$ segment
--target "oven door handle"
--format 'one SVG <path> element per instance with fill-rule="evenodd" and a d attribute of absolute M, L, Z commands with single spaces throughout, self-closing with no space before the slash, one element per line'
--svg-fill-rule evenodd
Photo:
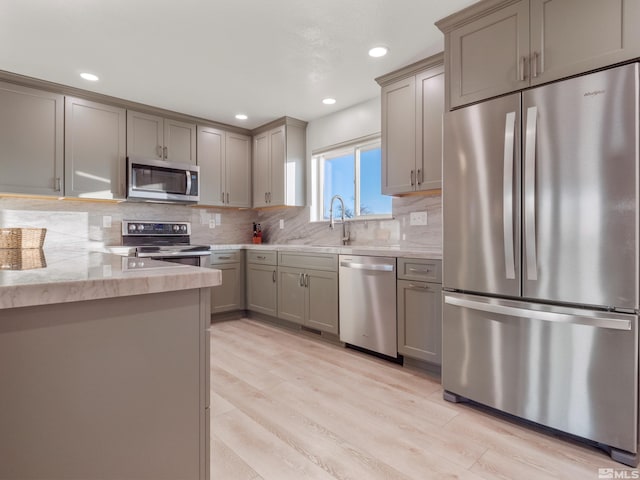
<path fill-rule="evenodd" d="M 164 252 L 160 253 L 156 252 L 150 253 L 140 252 L 136 254 L 137 257 L 144 258 L 160 258 L 183 257 L 195 257 L 210 256 L 212 252 L 208 251 L 185 251 L 183 252 Z"/>

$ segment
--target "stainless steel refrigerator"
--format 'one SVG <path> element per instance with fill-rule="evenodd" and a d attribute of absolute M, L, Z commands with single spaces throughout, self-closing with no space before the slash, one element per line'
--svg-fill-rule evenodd
<path fill-rule="evenodd" d="M 637 466 L 638 438 L 639 186 L 638 163 L 639 137 L 638 64 L 630 64 L 535 88 L 446 113 L 444 123 L 443 194 L 443 346 L 442 379 L 446 400 L 459 401 L 468 399 L 595 442 L 608 449 L 615 460 Z"/>

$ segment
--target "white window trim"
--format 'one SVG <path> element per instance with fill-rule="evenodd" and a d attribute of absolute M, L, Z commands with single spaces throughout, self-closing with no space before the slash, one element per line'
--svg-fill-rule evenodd
<path fill-rule="evenodd" d="M 325 153 L 331 153 L 329 159 L 353 153 L 355 152 L 354 168 L 356 169 L 354 178 L 359 178 L 360 157 L 360 151 L 368 147 L 381 146 L 381 134 L 377 133 L 350 141 L 337 144 L 312 151 L 311 160 L 311 189 L 312 195 L 310 213 L 310 222 L 327 223 L 330 221 L 323 218 L 323 208 L 322 187 L 324 184 L 324 172 L 323 163 Z M 356 182 L 355 190 L 356 200 L 354 207 L 354 218 L 344 220 L 348 222 L 356 222 L 393 219 L 393 214 L 384 214 L 360 215 L 360 207 L 358 199 L 360 198 L 360 187 L 359 182 Z"/>

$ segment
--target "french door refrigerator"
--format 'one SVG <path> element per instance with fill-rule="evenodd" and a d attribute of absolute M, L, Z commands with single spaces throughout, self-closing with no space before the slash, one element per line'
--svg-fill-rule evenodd
<path fill-rule="evenodd" d="M 443 347 L 442 380 L 446 399 L 454 401 L 472 400 L 552 428 L 594 441 L 610 451 L 613 458 L 634 467 L 638 462 L 638 352 L 639 272 L 638 169 L 638 64 L 629 64 L 502 97 L 447 113 L 444 122 L 443 199 Z"/>

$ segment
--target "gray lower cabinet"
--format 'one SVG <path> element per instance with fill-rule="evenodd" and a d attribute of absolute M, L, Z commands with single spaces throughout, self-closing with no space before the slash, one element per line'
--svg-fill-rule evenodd
<path fill-rule="evenodd" d="M 65 196 L 74 197 L 112 199 L 125 199 L 126 113 L 125 109 L 72 97 L 65 97 L 65 179 L 64 186 Z"/>
<path fill-rule="evenodd" d="M 63 195 L 64 130 L 64 96 L 8 83 L 0 82 L 0 192 L 43 195 Z"/>
<path fill-rule="evenodd" d="M 247 310 L 256 312 L 272 316 L 277 316 L 277 294 L 278 290 L 277 275 L 277 252 L 273 251 L 255 251 L 247 250 L 246 267 L 246 306 Z"/>
<path fill-rule="evenodd" d="M 278 317 L 314 329 L 334 334 L 338 334 L 338 289 L 337 256 L 333 254 L 316 254 L 280 252 L 278 264 Z M 311 266 L 316 268 L 302 268 Z"/>
<path fill-rule="evenodd" d="M 231 250 L 229 251 L 224 251 L 212 252 L 211 258 L 210 267 L 221 270 L 222 274 L 222 284 L 211 288 L 211 313 L 214 314 L 245 309 L 245 277 L 244 254 L 244 250 Z"/>
<path fill-rule="evenodd" d="M 441 262 L 437 260 L 411 259 L 398 258 L 397 300 L 398 340 L 398 352 L 406 356 L 429 362 L 437 365 L 441 364 L 442 313 L 441 298 Z"/>

